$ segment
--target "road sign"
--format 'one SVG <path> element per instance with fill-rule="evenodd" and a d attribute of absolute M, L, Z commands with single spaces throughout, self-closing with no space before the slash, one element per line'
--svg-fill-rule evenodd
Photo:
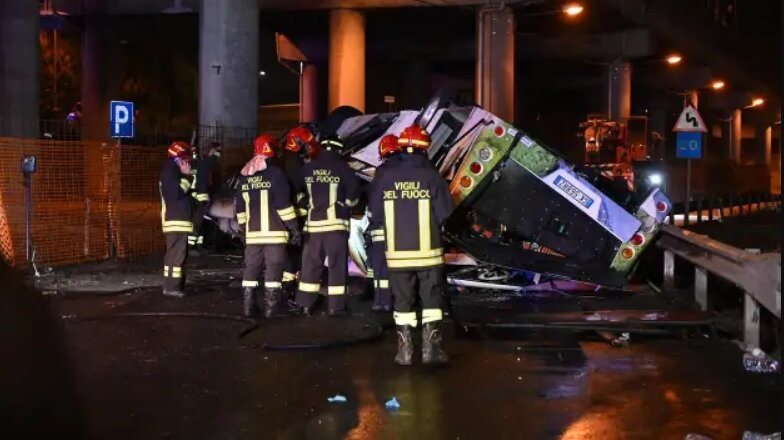
<path fill-rule="evenodd" d="M 110 101 L 110 133 L 112 138 L 130 138 L 134 137 L 134 105 L 132 102 L 118 101 Z"/>
<path fill-rule="evenodd" d="M 697 109 L 690 105 L 687 105 L 683 110 L 676 123 L 673 129 L 676 132 L 698 132 L 703 133 L 708 131 L 706 126 Z"/>
<path fill-rule="evenodd" d="M 676 154 L 677 158 L 692 159 L 701 159 L 702 137 L 702 133 L 696 132 L 678 132 L 676 136 Z"/>

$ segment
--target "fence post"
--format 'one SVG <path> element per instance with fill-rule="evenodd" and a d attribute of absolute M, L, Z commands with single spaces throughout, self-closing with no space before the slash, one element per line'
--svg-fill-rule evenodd
<path fill-rule="evenodd" d="M 703 198 L 701 198 L 696 201 L 697 217 L 697 224 L 702 223 L 702 214 L 703 202 Z"/>
<path fill-rule="evenodd" d="M 697 266 L 695 269 L 695 276 L 694 287 L 695 301 L 698 305 L 701 311 L 708 311 L 708 272 L 703 268 Z"/>
<path fill-rule="evenodd" d="M 663 286 L 666 288 L 670 288 L 674 287 L 675 273 L 675 263 L 674 252 L 665 249 L 664 254 L 664 263 Z"/>
<path fill-rule="evenodd" d="M 712 197 L 708 199 L 708 221 L 710 222 L 714 221 L 715 218 L 714 213 L 715 199 Z"/>

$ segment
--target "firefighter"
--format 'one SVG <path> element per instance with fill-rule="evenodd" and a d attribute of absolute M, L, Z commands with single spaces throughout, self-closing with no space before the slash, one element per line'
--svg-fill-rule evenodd
<path fill-rule="evenodd" d="M 161 215 L 162 219 L 162 228 L 166 243 L 166 252 L 164 256 L 164 271 L 163 294 L 174 297 L 183 297 L 184 275 L 183 267 L 187 254 L 188 235 L 193 232 L 192 213 L 192 198 L 189 193 L 192 184 L 189 148 L 185 142 L 176 141 L 169 146 L 166 159 L 160 172 L 159 187 L 162 203 Z"/>
<path fill-rule="evenodd" d="M 279 150 L 279 157 L 282 169 L 294 188 L 298 189 L 299 184 L 305 155 L 311 154 L 318 149 L 318 144 L 313 133 L 306 126 L 302 125 L 291 129 L 285 139 L 284 148 Z M 283 275 L 283 290 L 286 298 L 293 300 L 296 292 L 298 273 L 301 268 L 301 260 L 302 250 L 300 246 L 293 246 L 289 245 L 287 251 L 287 260 Z M 304 225 L 304 220 L 307 214 L 307 206 L 304 191 L 295 191 L 295 208 L 300 226 Z"/>
<path fill-rule="evenodd" d="M 359 179 L 341 157 L 340 152 L 343 147 L 343 143 L 338 136 L 326 136 L 320 142 L 321 150 L 302 169 L 302 180 L 300 184 L 308 200 L 308 212 L 305 222 L 304 230 L 306 238 L 303 250 L 301 275 L 297 295 L 297 303 L 301 308 L 303 314 L 309 315 L 318 297 L 320 290 L 320 280 L 325 257 L 328 263 L 327 301 L 329 316 L 340 315 L 346 308 L 346 293 L 350 208 L 357 205 L 360 185 Z"/>
<path fill-rule="evenodd" d="M 222 150 L 221 144 L 217 142 L 212 142 L 206 156 L 197 159 L 195 149 L 194 152 L 195 166 L 192 166 L 193 182 L 192 195 L 195 200 L 193 222 L 194 228 L 193 232 L 188 238 L 188 243 L 195 255 L 198 254 L 200 248 L 203 248 L 203 230 L 204 216 L 210 199 L 210 195 L 214 190 L 216 183 L 221 180 L 217 174 L 218 170 L 218 159 L 220 158 Z"/>
<path fill-rule="evenodd" d="M 369 204 L 373 219 L 383 222 L 386 256 L 391 291 L 394 298 L 394 317 L 398 338 L 398 350 L 394 361 L 401 365 L 411 365 L 413 354 L 412 330 L 418 325 L 414 304 L 418 294 L 422 307 L 422 360 L 424 364 L 445 363 L 448 359 L 442 347 L 441 323 L 443 318 L 442 299 L 445 289 L 444 260 L 440 229 L 454 208 L 447 185 L 429 161 L 426 154 L 431 139 L 425 130 L 414 124 L 401 133 L 398 142 L 402 149 L 399 158 L 386 164 L 382 173 L 374 179 L 370 192 Z"/>
<path fill-rule="evenodd" d="M 392 305 L 392 300 L 389 290 L 388 270 L 385 255 L 383 221 L 373 218 L 371 214 L 366 241 L 368 258 L 371 268 L 367 277 L 373 278 L 373 285 L 374 299 L 372 309 L 378 312 L 390 312 Z M 374 179 L 378 179 L 384 172 L 388 164 L 396 160 L 402 149 L 398 143 L 398 137 L 392 134 L 383 136 L 379 142 L 378 148 L 379 156 L 383 163 L 376 168 Z"/>
<path fill-rule="evenodd" d="M 257 290 L 262 269 L 264 273 L 264 316 L 270 318 L 276 313 L 282 294 L 282 279 L 286 258 L 286 246 L 289 242 L 297 246 L 301 240 L 301 234 L 298 229 L 295 209 L 291 201 L 290 185 L 281 169 L 266 161 L 275 157 L 275 139 L 269 135 L 260 135 L 254 142 L 254 157 L 243 167 L 235 200 L 238 221 L 244 230 L 246 247 L 245 248 L 243 278 L 243 315 L 249 317 L 258 313 Z"/>

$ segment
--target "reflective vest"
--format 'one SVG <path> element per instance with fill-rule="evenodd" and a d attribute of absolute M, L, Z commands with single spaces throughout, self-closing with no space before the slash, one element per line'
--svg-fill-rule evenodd
<path fill-rule="evenodd" d="M 238 182 L 238 191 L 235 197 L 235 206 L 239 225 L 245 225 L 246 244 L 284 244 L 288 242 L 289 230 L 295 230 L 297 226 L 295 209 L 291 201 L 290 184 L 279 167 L 268 164 L 266 169 L 249 176 L 241 176 Z"/>
<path fill-rule="evenodd" d="M 335 231 L 349 231 L 350 208 L 358 203 L 360 180 L 337 152 L 322 150 L 317 157 L 306 164 L 302 168 L 302 177 L 300 181 L 298 191 L 307 197 L 308 211 L 304 231 L 310 234 Z"/>
<path fill-rule="evenodd" d="M 192 216 L 192 198 L 189 194 L 192 184 L 192 177 L 181 174 L 178 166 L 173 159 L 166 159 L 160 173 L 159 184 L 159 190 L 161 198 L 161 209 L 162 229 L 164 233 L 190 233 L 193 231 Z"/>
<path fill-rule="evenodd" d="M 385 254 L 389 270 L 394 271 L 423 269 L 442 265 L 444 261 L 441 234 L 441 227 L 453 211 L 453 203 L 446 183 L 440 176 L 424 154 L 418 153 L 403 153 L 399 160 L 391 161 L 384 167 L 384 171 L 375 177 L 371 185 L 369 203 L 373 225 L 383 224 L 383 235 L 380 235 L 379 229 L 371 227 L 371 236 L 373 241 L 384 241 L 386 250 Z"/>

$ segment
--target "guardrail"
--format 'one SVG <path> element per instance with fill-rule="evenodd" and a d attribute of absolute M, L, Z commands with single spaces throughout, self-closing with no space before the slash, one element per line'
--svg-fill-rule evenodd
<path fill-rule="evenodd" d="M 727 217 L 745 216 L 767 210 L 781 210 L 781 195 L 757 193 L 739 195 L 728 195 L 720 197 L 704 197 L 694 198 L 689 205 L 689 214 L 686 216 L 684 203 L 675 204 L 669 216 L 665 219 L 666 223 L 684 226 L 706 222 L 720 220 Z"/>
<path fill-rule="evenodd" d="M 760 305 L 765 308 L 778 318 L 781 319 L 781 253 L 767 253 L 763 254 L 742 250 L 699 234 L 679 228 L 665 223 L 662 227 L 662 235 L 658 245 L 664 250 L 664 287 L 673 287 L 675 280 L 675 255 L 693 264 L 695 272 L 694 291 L 695 301 L 704 312 L 708 310 L 708 274 L 727 280 L 744 290 L 744 340 L 747 344 L 759 347 L 760 341 Z"/>

